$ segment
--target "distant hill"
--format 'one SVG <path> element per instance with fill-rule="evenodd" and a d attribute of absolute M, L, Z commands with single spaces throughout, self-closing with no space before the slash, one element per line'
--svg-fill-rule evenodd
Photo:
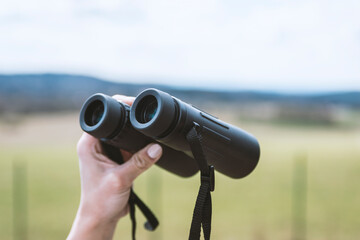
<path fill-rule="evenodd" d="M 287 114 L 295 109 L 299 109 L 303 112 L 312 109 L 311 115 L 316 114 L 319 110 L 327 109 L 334 106 L 355 109 L 360 109 L 360 92 L 346 92 L 314 94 L 281 94 L 269 92 L 243 91 L 211 91 L 201 90 L 181 89 L 163 85 L 145 84 L 136 84 L 111 82 L 96 78 L 87 76 L 60 74 L 18 74 L 16 75 L 0 75 L 0 112 L 34 112 L 72 110 L 79 110 L 85 99 L 94 93 L 100 92 L 112 95 L 117 93 L 126 95 L 135 96 L 141 91 L 147 88 L 152 87 L 166 91 L 179 98 L 199 106 L 209 106 L 213 104 L 220 106 L 228 105 L 233 106 L 240 110 L 252 109 L 257 104 L 270 104 L 279 108 Z"/>
<path fill-rule="evenodd" d="M 39 74 L 29 75 L 0 75 L 0 110 L 7 111 L 18 111 L 22 112 L 43 111 L 53 111 L 75 109 L 79 109 L 87 97 L 94 93 L 99 92 L 110 94 L 120 93 L 127 95 L 135 95 L 140 89 L 148 87 L 144 85 L 142 86 L 130 84 L 108 82 L 96 78 L 84 76 L 57 74 Z"/>

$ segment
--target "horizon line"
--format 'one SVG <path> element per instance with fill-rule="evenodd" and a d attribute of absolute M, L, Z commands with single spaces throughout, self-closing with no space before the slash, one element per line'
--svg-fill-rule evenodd
<path fill-rule="evenodd" d="M 175 83 L 169 84 L 156 82 L 153 77 L 144 78 L 134 77 L 131 78 L 127 77 L 113 79 L 91 74 L 61 72 L 60 72 L 0 72 L 0 76 L 4 76 L 39 75 L 61 75 L 79 77 L 92 78 L 101 81 L 123 84 L 138 85 L 153 85 L 166 87 L 181 90 L 207 91 L 214 92 L 242 92 L 267 93 L 283 95 L 310 95 L 319 94 L 321 95 L 326 94 L 353 93 L 360 93 L 360 89 L 341 88 L 336 90 L 334 89 L 312 89 L 312 90 L 300 88 L 295 89 L 291 88 L 261 88 L 245 87 L 241 88 L 228 85 L 220 85 L 212 84 L 208 86 L 204 86 L 183 84 Z M 180 79 L 172 78 L 172 80 L 182 80 Z M 130 82 L 134 80 L 136 82 Z"/>

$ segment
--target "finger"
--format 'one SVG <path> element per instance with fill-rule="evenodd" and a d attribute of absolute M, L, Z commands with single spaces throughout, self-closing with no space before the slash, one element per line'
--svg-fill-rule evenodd
<path fill-rule="evenodd" d="M 94 148 L 94 146 L 98 143 L 98 139 L 97 139 L 89 134 L 87 133 L 83 133 L 77 144 L 77 152 L 80 158 L 81 157 L 85 157 L 92 153 L 91 152 L 90 150 Z"/>
<path fill-rule="evenodd" d="M 112 96 L 112 97 L 121 102 L 128 104 L 130 106 L 131 106 L 135 99 L 135 97 L 120 95 L 116 95 Z"/>
<path fill-rule="evenodd" d="M 118 167 L 117 173 L 124 178 L 125 178 L 127 183 L 131 184 L 137 176 L 138 176 L 152 166 L 155 162 L 159 160 L 162 154 L 162 149 L 160 145 L 158 144 L 149 144 L 149 145 L 142 149 L 136 153 L 126 162 Z"/>
<path fill-rule="evenodd" d="M 105 155 L 104 154 L 99 140 L 89 134 L 85 133 L 83 133 L 83 134 L 78 142 L 77 147 L 77 151 L 79 158 L 81 162 L 94 162 L 91 160 L 96 160 L 102 162 L 114 165 L 116 164 L 112 161 Z"/>

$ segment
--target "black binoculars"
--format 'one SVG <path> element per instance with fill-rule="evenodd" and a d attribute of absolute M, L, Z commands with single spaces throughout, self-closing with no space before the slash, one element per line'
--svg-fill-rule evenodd
<path fill-rule="evenodd" d="M 139 150 L 151 142 L 157 142 L 161 144 L 163 149 L 163 154 L 157 164 L 161 167 L 180 176 L 187 177 L 194 175 L 199 169 L 190 149 L 186 136 L 195 123 L 202 128 L 202 145 L 209 164 L 214 166 L 216 170 L 232 178 L 243 178 L 253 171 L 258 162 L 260 154 L 259 143 L 255 137 L 241 129 L 222 121 L 217 118 L 162 91 L 155 89 L 146 89 L 138 95 L 131 107 L 118 101 L 111 97 L 100 93 L 92 95 L 83 105 L 80 115 L 80 125 L 83 130 L 107 144 L 133 153 Z"/>

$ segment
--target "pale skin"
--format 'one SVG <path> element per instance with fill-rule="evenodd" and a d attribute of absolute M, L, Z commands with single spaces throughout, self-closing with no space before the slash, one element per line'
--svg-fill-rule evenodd
<path fill-rule="evenodd" d="M 108 158 L 102 151 L 99 140 L 84 132 L 78 143 L 77 150 L 79 159 L 81 183 L 81 199 L 77 214 L 69 234 L 66 240 L 77 240 L 81 239 L 92 240 L 109 240 L 113 238 L 116 225 L 120 218 L 126 215 L 129 211 L 128 202 L 131 187 L 134 181 L 138 176 L 149 168 L 161 157 L 162 150 L 159 144 L 150 144 L 133 155 L 121 149 L 125 164 L 119 165 Z M 115 94 L 114 98 L 129 105 L 133 104 L 134 98 Z"/>

